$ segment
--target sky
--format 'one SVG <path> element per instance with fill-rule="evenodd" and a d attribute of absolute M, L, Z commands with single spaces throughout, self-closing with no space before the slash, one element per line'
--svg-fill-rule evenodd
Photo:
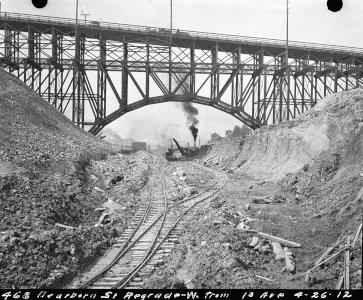
<path fill-rule="evenodd" d="M 286 0 L 173 0 L 173 27 L 182 30 L 189 30 L 276 39 L 286 39 Z M 362 35 L 363 31 L 363 0 L 343 0 L 343 9 L 335 13 L 327 9 L 326 0 L 289 0 L 289 40 L 355 47 L 363 47 Z M 108 126 L 119 133 L 122 138 L 130 137 L 153 144 L 160 143 L 162 136 L 192 142 L 192 137 L 186 126 L 186 117 L 176 102 L 147 106 L 127 114 L 112 123 Z M 79 14 L 84 13 L 89 14 L 86 20 L 90 20 L 159 27 L 170 27 L 170 0 L 79 0 Z M 33 6 L 31 0 L 1 0 L 1 11 L 72 18 L 76 18 L 76 0 L 48 0 L 48 5 L 44 8 L 38 9 Z M 223 137 L 226 130 L 242 124 L 232 116 L 212 108 L 193 104 L 198 108 L 200 122 L 198 126 L 202 144 L 209 140 L 212 133 L 216 132 Z M 131 91 L 129 97 L 131 102 L 141 100 L 137 92 Z M 115 100 L 111 98 L 108 113 L 116 106 Z M 84 14 L 78 16 L 84 19 Z"/>

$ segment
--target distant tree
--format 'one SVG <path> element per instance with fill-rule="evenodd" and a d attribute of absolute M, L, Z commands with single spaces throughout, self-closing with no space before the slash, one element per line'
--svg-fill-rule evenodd
<path fill-rule="evenodd" d="M 216 133 L 212 133 L 211 135 L 211 139 L 214 141 L 219 141 L 223 138 L 218 134 Z"/>
<path fill-rule="evenodd" d="M 244 124 L 240 128 L 237 124 L 234 128 L 232 133 L 232 137 L 245 137 L 250 134 L 252 130 Z"/>
<path fill-rule="evenodd" d="M 226 130 L 225 135 L 226 138 L 230 138 L 232 135 L 232 130 Z"/>

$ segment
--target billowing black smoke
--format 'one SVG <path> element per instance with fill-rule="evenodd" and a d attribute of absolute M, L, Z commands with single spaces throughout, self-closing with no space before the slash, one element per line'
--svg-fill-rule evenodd
<path fill-rule="evenodd" d="M 194 141 L 194 145 L 196 142 L 197 137 L 199 129 L 195 126 L 198 125 L 199 121 L 196 116 L 199 114 L 198 109 L 191 104 L 193 103 L 187 102 L 183 102 L 182 105 L 183 110 L 185 113 L 187 117 L 187 125 L 189 126 L 189 130 L 191 131 Z"/>
<path fill-rule="evenodd" d="M 189 126 L 189 128 L 193 136 L 194 140 L 194 145 L 196 145 L 196 141 L 199 129 L 194 126 L 195 125 L 190 125 L 192 126 Z"/>

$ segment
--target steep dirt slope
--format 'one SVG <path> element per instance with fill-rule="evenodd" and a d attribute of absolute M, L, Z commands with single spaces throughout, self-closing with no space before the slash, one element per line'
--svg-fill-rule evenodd
<path fill-rule="evenodd" d="M 74 125 L 68 118 L 61 114 L 18 79 L 1 69 L 0 70 L 0 160 L 7 161 L 12 161 L 19 164 L 30 163 L 34 163 L 42 158 L 57 161 L 75 159 L 81 152 L 86 151 L 91 148 L 94 150 L 116 150 L 117 148 L 97 138 Z"/>
<path fill-rule="evenodd" d="M 349 160 L 354 160 L 354 171 L 358 171 L 362 165 L 362 158 L 359 154 L 362 148 L 362 144 L 358 138 L 363 126 L 363 93 L 361 89 L 331 95 L 322 100 L 312 109 L 303 114 L 295 120 L 277 125 L 268 126 L 255 131 L 255 133 L 247 138 L 243 151 L 238 156 L 237 160 L 242 161 L 246 160 L 245 164 L 238 170 L 241 172 L 247 172 L 252 175 L 260 178 L 273 179 L 278 179 L 283 177 L 287 173 L 296 171 L 311 161 L 324 151 L 343 151 Z M 343 148 L 350 143 L 354 143 L 357 152 L 352 151 L 347 148 Z"/>
<path fill-rule="evenodd" d="M 334 210 L 339 203 L 340 209 L 349 202 L 360 201 L 362 192 L 363 156 L 363 93 L 362 89 L 358 89 L 331 95 L 322 100 L 313 108 L 303 114 L 295 120 L 265 127 L 257 130 L 243 141 L 225 140 L 215 144 L 209 155 L 211 159 L 206 162 L 213 166 L 224 164 L 234 170 L 238 174 L 245 174 L 259 180 L 272 181 L 281 180 L 284 185 L 292 191 L 297 192 L 310 204 L 314 203 L 314 208 Z M 313 200 L 318 192 L 320 197 L 324 194 L 324 198 L 330 197 L 333 199 L 317 202 Z"/>
<path fill-rule="evenodd" d="M 109 247 L 114 242 L 114 238 L 123 230 L 134 213 L 141 199 L 138 194 L 148 179 L 150 157 L 147 153 L 119 154 L 119 148 L 91 135 L 79 128 L 15 77 L 0 69 L 0 288 L 22 288 L 61 287 L 65 280 L 69 280 Z M 124 209 L 120 213 L 120 217 L 111 224 L 105 224 L 95 227 L 100 217 L 100 212 L 95 209 L 119 199 L 111 198 L 118 184 L 103 186 L 116 176 L 128 181 L 122 185 L 123 189 L 131 198 L 119 200 L 118 205 Z M 57 226 L 57 223 L 71 228 Z"/>

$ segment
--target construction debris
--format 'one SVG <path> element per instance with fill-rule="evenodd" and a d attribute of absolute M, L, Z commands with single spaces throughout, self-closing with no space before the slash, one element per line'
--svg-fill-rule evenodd
<path fill-rule="evenodd" d="M 105 193 L 105 191 L 95 186 L 94 189 L 95 190 L 102 193 Z"/>
<path fill-rule="evenodd" d="M 340 290 L 344 281 L 344 279 L 346 275 L 346 270 L 344 267 L 343 273 L 339 278 L 337 283 L 335 287 L 335 289 L 336 289 Z M 361 231 L 362 227 L 362 222 L 358 227 L 358 228 L 354 237 L 352 244 L 351 243 L 350 247 L 353 251 L 356 242 Z M 350 252 L 349 261 L 352 257 L 352 252 Z M 344 266 L 345 268 L 345 263 Z"/>
<path fill-rule="evenodd" d="M 345 290 L 349 290 L 350 288 L 350 267 L 350 237 L 348 234 L 346 245 L 345 255 L 344 264 L 344 288 Z"/>
<path fill-rule="evenodd" d="M 319 267 L 320 266 L 324 264 L 333 258 L 337 256 L 341 253 L 347 249 L 345 248 L 341 249 L 339 251 L 332 255 L 328 258 L 322 262 L 318 265 L 312 268 L 305 272 L 304 271 L 304 275 L 305 273 L 309 273 L 313 271 Z"/>
<path fill-rule="evenodd" d="M 285 253 L 282 248 L 280 244 L 281 243 L 276 242 L 272 241 L 274 242 L 271 242 L 273 248 L 273 252 L 274 252 L 276 256 L 275 259 L 278 260 L 284 260 L 285 258 Z"/>
<path fill-rule="evenodd" d="M 113 219 L 111 215 L 108 213 L 103 213 L 100 217 L 98 223 L 96 224 L 97 226 L 104 225 L 111 223 L 112 223 Z"/>
<path fill-rule="evenodd" d="M 286 203 L 286 201 L 287 201 L 285 197 L 279 195 L 275 195 L 273 199 L 270 199 L 272 198 L 268 196 L 260 198 L 255 198 L 251 201 L 254 203 L 259 204 L 271 204 Z"/>
<path fill-rule="evenodd" d="M 340 290 L 344 280 L 344 275 L 340 276 L 337 283 L 335 288 L 336 290 Z"/>
<path fill-rule="evenodd" d="M 327 249 L 318 259 L 314 264 L 314 266 L 316 266 L 320 264 L 324 259 L 326 257 L 337 247 L 342 243 L 342 240 L 339 238 L 335 244 Z"/>
<path fill-rule="evenodd" d="M 252 239 L 251 243 L 248 245 L 254 248 L 258 243 L 258 237 L 254 236 Z"/>
<path fill-rule="evenodd" d="M 268 196 L 267 197 L 259 198 L 254 198 L 252 201 L 253 203 L 258 204 L 270 204 L 272 203 L 272 199 Z"/>
<path fill-rule="evenodd" d="M 56 223 L 53 225 L 63 228 L 68 229 L 72 229 L 73 230 L 77 228 L 70 226 L 57 223 Z"/>
<path fill-rule="evenodd" d="M 262 243 L 260 243 L 262 242 L 258 243 L 258 245 L 254 247 L 254 250 L 258 250 L 256 251 L 262 252 Z"/>
<path fill-rule="evenodd" d="M 101 207 L 99 208 L 95 208 L 95 211 L 104 211 L 108 209 L 105 207 Z"/>
<path fill-rule="evenodd" d="M 269 281 L 271 282 L 272 280 L 268 278 L 255 274 L 255 276 L 264 280 Z"/>
<path fill-rule="evenodd" d="M 257 234 L 264 238 L 269 239 L 276 242 L 280 243 L 280 244 L 292 247 L 301 247 L 301 245 L 297 243 L 286 240 L 275 236 L 270 235 L 260 232 L 257 233 Z"/>
<path fill-rule="evenodd" d="M 295 263 L 293 259 L 292 252 L 286 247 L 284 247 L 285 259 L 286 265 L 285 270 L 290 271 L 288 272 L 294 273 L 295 271 Z"/>

